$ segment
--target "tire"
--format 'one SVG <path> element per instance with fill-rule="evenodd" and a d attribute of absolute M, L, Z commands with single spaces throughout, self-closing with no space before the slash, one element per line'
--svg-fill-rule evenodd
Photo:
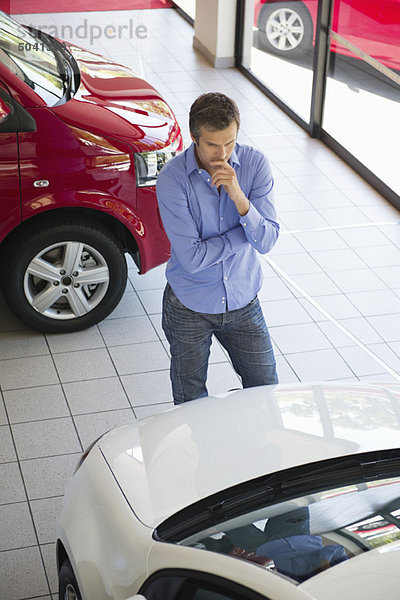
<path fill-rule="evenodd" d="M 313 37 L 313 24 L 309 11 L 301 1 L 292 1 L 288 0 L 287 2 L 271 3 L 264 4 L 258 21 L 259 35 L 259 42 L 266 50 L 280 56 L 291 57 L 299 56 L 312 47 Z"/>
<path fill-rule="evenodd" d="M 4 294 L 9 307 L 19 319 L 30 327 L 47 333 L 63 333 L 77 331 L 90 327 L 105 318 L 118 304 L 125 290 L 127 278 L 127 267 L 123 250 L 117 239 L 98 226 L 72 221 L 64 223 L 47 223 L 39 228 L 25 229 L 23 237 L 15 239 L 12 246 L 8 248 L 5 259 Z"/>
<path fill-rule="evenodd" d="M 78 584 L 71 565 L 67 558 L 63 563 L 59 572 L 59 600 L 82 600 L 81 594 L 79 590 Z"/>

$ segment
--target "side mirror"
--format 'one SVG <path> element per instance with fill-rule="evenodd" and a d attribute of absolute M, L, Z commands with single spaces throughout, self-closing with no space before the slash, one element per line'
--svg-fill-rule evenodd
<path fill-rule="evenodd" d="M 36 131 L 36 123 L 34 119 L 26 109 L 17 102 L 15 101 L 0 86 L 0 133 L 32 132 Z"/>
<path fill-rule="evenodd" d="M 12 111 L 10 106 L 0 97 L 0 123 L 6 119 L 11 113 Z"/>

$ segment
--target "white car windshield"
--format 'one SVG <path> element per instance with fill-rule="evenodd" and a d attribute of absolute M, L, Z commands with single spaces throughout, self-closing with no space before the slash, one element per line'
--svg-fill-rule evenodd
<path fill-rule="evenodd" d="M 191 508 L 190 519 L 181 513 L 181 524 L 179 533 L 173 522 L 162 524 L 157 531 L 159 538 L 179 544 L 230 555 L 250 561 L 292 579 L 294 583 L 300 583 L 325 569 L 388 543 L 400 540 L 400 479 L 397 459 L 388 472 L 376 465 L 390 463 L 391 459 L 378 460 L 356 464 L 350 460 L 350 467 L 335 460 L 337 466 L 331 471 L 324 466 L 322 470 L 311 465 L 301 475 L 291 471 L 289 478 L 263 483 L 245 488 L 245 483 L 225 499 L 219 498 L 202 500 L 201 512 L 195 513 L 195 504 Z M 302 480 L 305 493 L 301 495 L 294 495 Z M 373 471 L 363 478 L 363 469 Z M 343 485 L 331 484 L 342 479 Z M 173 518 L 177 524 L 179 514 Z"/>

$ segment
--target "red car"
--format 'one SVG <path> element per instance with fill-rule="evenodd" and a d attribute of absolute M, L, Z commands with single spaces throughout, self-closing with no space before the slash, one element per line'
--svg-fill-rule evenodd
<path fill-rule="evenodd" d="M 332 30 L 340 35 L 363 51 L 389 68 L 400 69 L 400 0 L 335 0 L 332 19 Z M 256 0 L 254 22 L 260 33 L 260 41 L 264 48 L 281 56 L 295 56 L 311 48 L 315 38 L 318 4 L 318 0 Z M 331 49 L 339 54 L 354 56 L 352 52 L 332 40 Z"/>
<path fill-rule="evenodd" d="M 181 132 L 172 111 L 155 89 L 132 71 L 97 54 L 58 40 L 42 32 L 22 26 L 0 11 L 0 258 L 3 292 L 10 307 L 18 318 L 33 328 L 48 332 L 70 332 L 89 327 L 106 317 L 117 305 L 125 289 L 127 277 L 125 251 L 131 254 L 140 272 L 144 273 L 168 259 L 170 248 L 158 211 L 155 188 L 157 174 L 164 163 L 183 147 Z"/>

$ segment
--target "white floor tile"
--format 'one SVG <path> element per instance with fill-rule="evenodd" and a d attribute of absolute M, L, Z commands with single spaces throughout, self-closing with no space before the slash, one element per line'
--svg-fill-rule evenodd
<path fill-rule="evenodd" d="M 363 269 L 359 269 L 344 271 L 339 271 L 331 272 L 330 275 L 331 279 L 338 285 L 341 291 L 349 295 L 349 297 L 355 292 L 368 292 L 372 290 L 381 290 L 386 288 L 385 284 L 371 269 L 365 268 Z"/>
<path fill-rule="evenodd" d="M 349 367 L 336 350 L 332 349 L 321 350 L 294 354 L 287 357 L 288 362 L 301 381 L 318 381 L 316 380 L 328 381 L 341 378 L 354 377 L 354 373 Z"/>
<path fill-rule="evenodd" d="M 135 419 L 135 417 L 131 408 L 126 409 L 116 410 L 80 415 L 75 416 L 74 420 L 83 448 L 86 448 L 100 436 L 115 427 L 126 424 Z"/>
<path fill-rule="evenodd" d="M 6 463 L 0 464 L 0 504 L 8 504 L 27 501 L 24 487 L 18 464 L 17 462 Z"/>
<path fill-rule="evenodd" d="M 172 401 L 172 395 L 169 369 L 161 371 L 128 375 L 122 376 L 121 379 L 123 385 L 129 398 L 130 403 L 134 408 L 137 414 L 136 408 L 140 406 L 145 406 L 168 402 Z"/>
<path fill-rule="evenodd" d="M 267 323 L 269 327 L 277 327 L 283 325 L 291 325 L 310 322 L 311 318 L 307 311 L 302 306 L 300 302 L 296 299 L 290 299 L 286 300 L 278 300 L 263 302 L 261 302 L 262 309 Z"/>
<path fill-rule="evenodd" d="M 0 462 L 8 462 L 16 460 L 16 455 L 10 428 L 7 424 L 3 426 L 0 426 Z"/>
<path fill-rule="evenodd" d="M 106 346 L 97 326 L 95 326 L 85 330 L 66 334 L 46 334 L 46 338 L 48 342 L 50 349 L 53 354 L 60 352 L 64 352 L 82 350 L 87 350 Z"/>
<path fill-rule="evenodd" d="M 19 459 L 38 458 L 64 454 L 72 452 L 79 452 L 82 450 L 71 417 L 66 418 L 52 419 L 16 424 L 12 426 L 12 430 Z"/>
<path fill-rule="evenodd" d="M 108 347 L 117 346 L 128 344 L 156 341 L 158 338 L 153 326 L 147 316 L 135 316 L 116 319 L 105 320 L 99 324 L 99 328 L 104 339 Z"/>
<path fill-rule="evenodd" d="M 56 547 L 55 543 L 48 543 L 40 546 L 40 550 L 42 554 L 44 564 L 46 573 L 49 581 L 50 590 L 54 595 L 54 600 L 56 600 L 58 595 L 58 577 L 56 559 Z"/>
<path fill-rule="evenodd" d="M 38 547 L 26 547 L 2 553 L 2 559 L 0 562 L 0 579 L 3 598 L 9 600 L 18 600 L 35 597 L 35 600 L 39 596 L 47 599 L 49 590 L 46 579 L 45 574 Z"/>
<path fill-rule="evenodd" d="M 54 542 L 57 538 L 57 525 L 61 512 L 64 497 L 60 496 L 55 497 L 35 500 L 30 500 L 30 505 L 35 526 L 40 544 L 44 544 Z"/>
<path fill-rule="evenodd" d="M 1 359 L 7 359 L 20 358 L 32 356 L 45 355 L 49 355 L 49 349 L 46 342 L 45 336 L 42 334 L 27 330 L 0 333 L 0 339 Z"/>
<path fill-rule="evenodd" d="M 84 380 L 115 376 L 116 372 L 109 355 L 106 349 L 95 349 L 84 351 L 61 353 L 54 355 L 54 359 L 60 379 L 62 383 Z M 106 327 L 106 322 L 103 321 L 102 326 Z"/>
<path fill-rule="evenodd" d="M 390 315 L 385 315 L 368 317 L 368 320 L 371 325 L 386 342 L 396 342 L 400 341 L 400 320 L 398 314 L 388 314 Z"/>
<path fill-rule="evenodd" d="M 43 458 L 23 460 L 20 463 L 23 477 L 29 500 L 51 497 L 52 496 L 60 496 L 64 494 L 65 488 L 75 469 L 82 453 L 78 452 L 64 455 L 47 457 Z"/>
<path fill-rule="evenodd" d="M 160 341 L 157 342 L 146 342 L 139 344 L 120 346 L 110 348 L 110 354 L 119 375 L 124 375 L 134 373 L 148 372 L 169 369 L 169 359 L 166 351 Z"/>
<path fill-rule="evenodd" d="M 271 327 L 270 330 L 271 335 L 283 355 L 288 355 L 294 353 L 305 352 L 312 350 L 318 350 L 332 347 L 333 346 L 316 323 L 305 323 L 301 324 L 277 327 Z"/>
<path fill-rule="evenodd" d="M 7 418 L 6 412 L 5 411 L 4 402 L 2 398 L 0 393 L 0 427 L 1 425 L 5 425 L 8 423 Z"/>
<path fill-rule="evenodd" d="M 112 378 L 97 379 L 63 384 L 63 387 L 71 413 L 75 415 L 79 414 L 92 413 L 109 410 L 125 408 L 129 408 L 129 403 L 124 390 L 118 377 L 110 377 Z"/>
<path fill-rule="evenodd" d="M 384 290 L 362 291 L 358 293 L 348 293 L 347 296 L 350 301 L 355 305 L 360 312 L 366 316 L 389 314 L 396 314 L 400 313 L 400 298 L 389 289 Z"/>
<path fill-rule="evenodd" d="M 240 379 L 233 368 L 230 363 L 223 363 L 221 364 L 213 364 L 209 365 L 208 372 L 207 383 L 206 383 L 209 395 L 214 395 L 224 393 L 234 388 L 240 388 L 241 386 Z"/>
<path fill-rule="evenodd" d="M 6 504 L 1 507 L 0 514 L 0 529 L 2 533 L 0 540 L 0 551 L 9 550 L 35 545 L 36 543 L 36 538 L 31 516 L 27 502 L 18 502 L 20 503 Z"/>
<path fill-rule="evenodd" d="M 38 386 L 54 384 L 59 382 L 57 374 L 51 356 L 36 356 L 32 357 L 4 360 L 0 360 L 0 384 L 3 391 L 8 390 L 30 387 L 34 385 Z"/>
<path fill-rule="evenodd" d="M 60 384 L 57 385 L 43 386 L 5 391 L 4 398 L 10 423 L 19 423 L 69 416 L 69 410 Z"/>

